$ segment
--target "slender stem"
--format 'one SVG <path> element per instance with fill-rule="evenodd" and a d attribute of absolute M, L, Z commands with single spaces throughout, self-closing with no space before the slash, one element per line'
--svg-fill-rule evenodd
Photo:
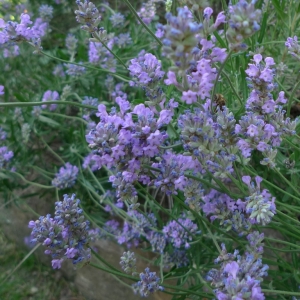
<path fill-rule="evenodd" d="M 126 64 L 117 56 L 119 55 L 117 55 L 103 42 L 95 36 L 93 37 L 96 38 L 100 43 L 101 41 L 101 43 L 116 59 L 121 63 L 119 64 L 123 64 L 122 65 L 127 71 L 127 67 Z"/>
<path fill-rule="evenodd" d="M 168 149 L 175 148 L 179 146 L 182 146 L 182 143 L 178 143 L 173 145 L 167 146 L 159 146 L 159 148 L 164 149 Z"/>
<path fill-rule="evenodd" d="M 291 184 L 291 182 L 285 178 L 277 168 L 274 168 L 276 172 L 284 182 L 286 182 L 287 185 L 291 187 L 294 191 L 294 192 L 300 196 L 300 193 L 298 189 L 293 186 L 293 184 Z"/>
<path fill-rule="evenodd" d="M 13 102 L 5 103 L 1 102 L 0 105 L 0 107 L 24 107 L 37 106 L 41 106 L 45 104 L 45 102 L 41 102 Z M 71 105 L 80 107 L 87 108 L 95 110 L 95 107 L 90 105 L 85 105 L 80 103 L 69 101 L 48 101 L 46 102 L 47 106 L 48 104 L 67 105 Z"/>
<path fill-rule="evenodd" d="M 222 64 L 221 65 L 218 71 L 216 79 L 214 85 L 212 93 L 212 100 L 214 96 L 216 91 L 216 87 L 222 71 L 226 64 L 226 63 L 229 59 L 232 53 L 232 50 L 230 50 L 226 58 Z"/>
<path fill-rule="evenodd" d="M 32 249 L 31 250 L 21 261 L 9 274 L 0 284 L 0 286 L 11 277 L 16 270 L 27 260 L 30 255 L 36 251 L 36 249 L 41 245 L 40 243 L 38 244 Z"/>
<path fill-rule="evenodd" d="M 52 153 L 54 157 L 55 156 L 62 164 L 65 164 L 64 160 L 49 146 L 43 138 L 41 135 L 40 138 L 48 150 L 48 151 Z"/>
<path fill-rule="evenodd" d="M 101 72 L 108 73 L 113 76 L 120 79 L 121 80 L 125 82 L 129 82 L 130 80 L 128 78 L 118 75 L 113 72 L 106 69 L 103 69 L 90 66 L 91 65 L 81 64 L 64 60 L 50 55 L 42 51 L 41 52 L 42 54 L 46 56 L 55 60 L 57 60 L 65 63 L 77 65 L 82 67 L 82 66 L 89 69 L 96 70 Z"/>
<path fill-rule="evenodd" d="M 152 37 L 157 41 L 160 46 L 163 46 L 162 42 L 161 42 L 149 28 L 142 20 L 133 7 L 128 0 L 123 0 L 123 2 L 125 2 L 129 8 L 132 13 L 134 14 L 141 24 Z"/>
<path fill-rule="evenodd" d="M 286 295 L 296 296 L 300 296 L 300 292 L 291 292 L 278 290 L 274 290 L 262 289 L 261 291 L 265 293 L 272 293 Z"/>
<path fill-rule="evenodd" d="M 77 120 L 85 124 L 86 126 L 88 123 L 88 122 L 81 118 L 74 116 L 69 116 L 57 113 L 50 112 L 44 111 L 43 110 L 42 114 L 55 116 L 64 118 L 69 119 Z"/>
<path fill-rule="evenodd" d="M 12 174 L 16 175 L 20 178 L 25 182 L 31 185 L 36 186 L 40 188 L 48 189 L 52 189 L 55 187 L 51 186 L 48 186 L 33 182 L 29 181 L 26 179 L 20 174 L 16 172 L 9 172 Z"/>
<path fill-rule="evenodd" d="M 300 148 L 298 147 L 286 138 L 283 138 L 283 140 L 289 144 L 291 146 L 299 151 L 300 151 Z"/>

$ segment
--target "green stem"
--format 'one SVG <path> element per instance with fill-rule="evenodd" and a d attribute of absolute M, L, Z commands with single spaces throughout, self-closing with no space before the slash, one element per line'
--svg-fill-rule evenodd
<path fill-rule="evenodd" d="M 164 149 L 168 149 L 175 148 L 179 146 L 182 146 L 182 143 L 177 143 L 179 144 L 176 144 L 168 146 L 159 146 L 159 148 Z"/>
<path fill-rule="evenodd" d="M 212 98 L 213 100 L 216 91 L 216 87 L 222 71 L 230 57 L 232 53 L 232 50 L 230 50 L 226 58 L 222 64 L 221 65 L 218 71 L 216 79 L 214 85 L 212 93 Z"/>
<path fill-rule="evenodd" d="M 48 150 L 48 151 L 52 153 L 53 157 L 54 156 L 64 165 L 65 163 L 63 159 L 49 146 L 43 138 L 41 135 L 40 138 Z"/>
<path fill-rule="evenodd" d="M 119 55 L 117 55 L 103 42 L 99 39 L 94 36 L 94 38 L 96 38 L 100 43 L 101 41 L 101 43 L 114 57 L 118 60 L 121 65 L 122 63 L 122 65 L 127 71 L 127 68 L 126 64 L 117 56 Z"/>
<path fill-rule="evenodd" d="M 51 186 L 48 186 L 33 182 L 29 181 L 26 179 L 20 174 L 16 172 L 9 172 L 12 174 L 16 175 L 20 178 L 25 182 L 29 184 L 40 188 L 47 189 L 52 189 L 55 187 Z"/>
<path fill-rule="evenodd" d="M 41 106 L 45 104 L 45 102 L 41 102 L 13 102 L 5 103 L 1 102 L 0 105 L 0 107 L 24 107 L 37 106 Z M 67 105 L 71 105 L 79 107 L 87 108 L 95 110 L 95 107 L 90 105 L 86 105 L 75 102 L 69 101 L 48 101 L 46 102 L 47 106 L 48 104 Z"/>
<path fill-rule="evenodd" d="M 123 0 L 123 2 L 125 2 L 129 8 L 130 10 L 135 16 L 139 21 L 141 24 L 146 30 L 157 42 L 160 46 L 163 46 L 162 42 L 161 42 L 149 28 L 142 20 L 137 13 L 133 7 L 128 0 Z"/>
<path fill-rule="evenodd" d="M 125 82 L 129 82 L 130 80 L 128 78 L 120 76 L 120 75 L 115 74 L 115 73 L 108 70 L 94 67 L 88 65 L 82 64 L 77 63 L 64 60 L 50 55 L 42 51 L 41 52 L 42 54 L 52 59 L 60 61 L 65 63 L 77 65 L 83 67 L 90 69 L 95 70 L 106 73 L 108 73 L 113 76 Z"/>
<path fill-rule="evenodd" d="M 274 290 L 262 289 L 261 291 L 265 293 L 269 293 L 280 294 L 285 295 L 296 296 L 300 296 L 300 292 L 291 292 L 278 290 Z"/>
<path fill-rule="evenodd" d="M 300 193 L 299 190 L 296 189 L 290 182 L 290 181 L 285 178 L 277 168 L 274 168 L 274 169 L 276 172 L 280 177 L 283 181 L 287 183 L 287 185 L 291 187 L 291 189 L 293 189 L 295 193 L 299 195 L 300 197 Z"/>
<path fill-rule="evenodd" d="M 88 123 L 88 122 L 81 118 L 74 116 L 69 116 L 61 114 L 51 112 L 43 111 L 42 114 L 49 115 L 51 115 L 63 118 L 77 120 L 85 124 L 86 126 Z"/>
<path fill-rule="evenodd" d="M 300 151 L 300 148 L 295 145 L 286 138 L 282 139 L 294 148 L 299 151 Z"/>

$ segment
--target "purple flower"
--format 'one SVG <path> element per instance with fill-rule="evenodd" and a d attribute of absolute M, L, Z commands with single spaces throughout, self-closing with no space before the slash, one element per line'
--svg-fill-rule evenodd
<path fill-rule="evenodd" d="M 0 170 L 2 169 L 6 169 L 8 168 L 8 164 L 11 159 L 14 155 L 15 154 L 11 151 L 5 146 L 1 147 L 0 148 Z"/>
<path fill-rule="evenodd" d="M 4 95 L 4 86 L 2 85 L 0 85 L 0 95 Z"/>
<path fill-rule="evenodd" d="M 197 225 L 193 223 L 190 219 L 184 218 L 186 219 L 180 218 L 176 221 L 171 221 L 163 228 L 163 232 L 165 236 L 174 247 L 179 248 L 183 247 L 187 250 L 190 246 L 189 241 L 193 240 L 192 239 L 192 235 L 194 234 L 198 234 L 201 232 L 198 229 Z"/>
<path fill-rule="evenodd" d="M 156 276 L 156 272 L 150 272 L 150 268 L 146 268 L 144 273 L 140 273 L 140 281 L 139 281 L 131 286 L 133 287 L 135 293 L 139 292 L 142 297 L 146 297 L 153 293 L 157 291 L 162 291 L 163 287 L 159 285 L 160 278 Z"/>
<path fill-rule="evenodd" d="M 46 248 L 45 254 L 52 256 L 52 267 L 56 269 L 60 268 L 62 263 L 66 259 L 71 259 L 74 265 L 85 262 L 89 263 L 90 257 L 90 249 L 88 246 L 88 242 L 90 241 L 91 237 L 89 233 L 89 222 L 84 220 L 83 211 L 79 206 L 80 200 L 76 199 L 74 193 L 71 197 L 64 195 L 63 201 L 55 202 L 55 215 L 53 219 L 50 215 L 42 217 L 35 221 L 30 221 L 28 226 L 32 229 L 31 236 L 33 243 L 42 243 Z"/>
<path fill-rule="evenodd" d="M 66 251 L 65 256 L 66 254 L 67 258 L 71 259 L 75 257 L 78 251 L 76 250 L 78 249 L 72 248 L 67 248 Z"/>
<path fill-rule="evenodd" d="M 52 268 L 55 269 L 60 269 L 61 267 L 61 265 L 63 261 L 63 259 L 54 259 L 50 262 L 52 263 Z"/>
<path fill-rule="evenodd" d="M 247 249 L 243 256 L 237 254 L 240 252 L 237 250 L 232 254 L 227 252 L 224 244 L 222 244 L 222 252 L 215 262 L 217 263 L 221 263 L 219 269 L 213 269 L 208 272 L 207 277 L 207 281 L 211 282 L 213 287 L 217 288 L 213 290 L 218 299 L 222 299 L 226 300 L 233 299 L 247 299 L 264 300 L 265 298 L 261 290 L 260 285 L 263 277 L 267 276 L 268 265 L 262 265 L 263 242 L 262 244 L 263 234 L 261 235 L 257 232 L 247 235 L 248 242 Z"/>
<path fill-rule="evenodd" d="M 112 22 L 113 27 L 114 27 L 118 28 L 123 26 L 125 19 L 125 17 L 120 13 L 116 13 L 114 14 L 110 17 L 110 21 Z"/>
<path fill-rule="evenodd" d="M 71 163 L 66 163 L 65 166 L 60 168 L 58 173 L 57 173 L 55 178 L 52 181 L 52 185 L 60 189 L 63 189 L 68 188 L 74 185 L 79 171 L 77 167 L 70 164 Z"/>
<path fill-rule="evenodd" d="M 190 90 L 186 92 L 184 91 L 181 99 L 187 103 L 187 104 L 191 104 L 195 102 L 197 102 L 197 93 L 194 92 Z"/>
<path fill-rule="evenodd" d="M 49 90 L 45 92 L 42 99 L 42 102 L 53 101 L 55 101 L 59 100 L 59 95 L 57 91 L 53 91 Z M 57 104 L 50 104 L 49 108 L 51 110 L 49 111 L 53 111 L 57 108 Z M 41 106 L 43 110 L 44 109 L 48 108 L 48 104 L 45 104 Z"/>

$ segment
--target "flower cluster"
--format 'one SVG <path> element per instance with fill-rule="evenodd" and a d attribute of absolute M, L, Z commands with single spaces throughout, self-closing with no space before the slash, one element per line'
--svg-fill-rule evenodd
<path fill-rule="evenodd" d="M 160 278 L 156 276 L 156 272 L 150 272 L 150 268 L 146 268 L 144 273 L 140 273 L 140 281 L 132 285 L 135 293 L 140 293 L 141 297 L 146 297 L 153 293 L 157 291 L 162 291 L 163 287 L 159 285 Z"/>
<path fill-rule="evenodd" d="M 29 226 L 32 230 L 31 237 L 33 243 L 42 243 L 47 249 L 44 254 L 51 255 L 52 259 L 52 267 L 55 269 L 60 268 L 63 261 L 67 259 L 71 259 L 74 265 L 79 266 L 90 262 L 91 251 L 88 244 L 89 242 L 89 222 L 84 220 L 83 211 L 79 206 L 80 200 L 76 199 L 74 194 L 70 197 L 64 194 L 64 200 L 55 203 L 55 215 L 53 219 L 50 215 L 40 217 L 38 220 L 29 222 Z"/>
<path fill-rule="evenodd" d="M 20 23 L 10 21 L 6 22 L 0 18 L 0 30 L 2 27 L 2 31 L 0 31 L 0 44 L 5 44 L 11 42 L 16 43 L 26 41 L 34 41 L 44 36 L 48 27 L 48 22 L 46 22 L 41 18 L 37 18 L 33 24 L 28 14 L 23 13 L 20 17 Z M 31 23 L 33 25 L 30 27 Z"/>
<path fill-rule="evenodd" d="M 192 239 L 192 235 L 194 234 L 198 234 L 201 232 L 198 229 L 197 225 L 193 223 L 190 219 L 186 218 L 179 218 L 178 220 L 174 220 L 170 222 L 163 228 L 163 232 L 165 236 L 175 248 L 179 248 L 183 247 L 186 249 L 190 248 L 190 244 L 189 243 Z"/>
<path fill-rule="evenodd" d="M 275 197 L 272 197 L 268 190 L 264 189 L 261 192 L 260 183 L 262 182 L 262 178 L 258 176 L 255 177 L 256 187 L 251 180 L 251 176 L 243 176 L 242 179 L 244 183 L 249 187 L 250 196 L 246 198 L 246 205 L 245 210 L 248 215 L 249 213 L 249 219 L 251 223 L 265 225 L 271 222 L 272 218 L 276 212 Z"/>
<path fill-rule="evenodd" d="M 94 64 L 98 64 L 102 67 L 100 68 L 106 69 L 112 72 L 116 72 L 116 61 L 112 54 L 101 44 L 103 43 L 95 42 L 90 42 L 89 45 L 89 52 L 88 50 L 89 62 L 90 62 Z M 111 48 L 113 44 L 112 43 L 108 43 L 107 47 Z"/>
<path fill-rule="evenodd" d="M 127 251 L 129 252 L 124 252 L 120 259 L 120 264 L 125 273 L 135 275 L 136 273 L 136 260 L 134 252 L 133 252 Z"/>
<path fill-rule="evenodd" d="M 110 18 L 111 24 L 112 22 L 113 27 L 118 28 L 123 26 L 124 24 L 125 19 L 124 15 L 123 15 L 120 13 L 117 13 L 113 14 Z"/>
<path fill-rule="evenodd" d="M 284 96 L 284 92 L 280 91 L 278 98 L 274 101 L 272 92 L 276 86 L 273 81 L 274 73 L 273 65 L 275 65 L 273 58 L 269 57 L 265 58 L 265 65 L 262 64 L 262 55 L 256 54 L 253 59 L 253 64 L 250 63 L 246 72 L 248 76 L 249 86 L 252 90 L 246 104 L 246 113 L 235 127 L 235 133 L 241 136 L 237 144 L 244 157 L 250 157 L 252 151 L 256 149 L 262 153 L 264 158 L 260 163 L 275 168 L 275 159 L 277 150 L 273 148 L 279 146 L 282 140 L 282 136 L 295 134 L 296 122 L 289 119 L 291 118 L 285 118 L 285 112 L 280 105 L 287 102 Z"/>
<path fill-rule="evenodd" d="M 198 45 L 198 40 L 195 35 L 200 32 L 203 26 L 193 21 L 193 17 L 189 9 L 186 7 L 184 8 L 178 8 L 178 13 L 177 17 L 172 15 L 171 13 L 167 13 L 166 17 L 168 24 L 163 27 L 164 34 L 163 43 L 163 53 L 174 62 L 175 68 L 176 70 L 180 70 L 184 72 L 189 68 L 190 62 L 192 58 L 192 49 Z"/>
<path fill-rule="evenodd" d="M 56 176 L 52 181 L 52 185 L 60 189 L 63 189 L 71 187 L 74 185 L 79 171 L 77 167 L 70 164 L 71 163 L 67 163 L 66 162 L 65 167 L 61 167 L 56 175 Z"/>
<path fill-rule="evenodd" d="M 148 0 L 148 1 L 142 4 L 142 6 L 138 12 L 137 12 L 139 16 L 145 24 L 149 25 L 152 21 L 154 18 L 156 14 L 155 0 Z"/>
<path fill-rule="evenodd" d="M 44 93 L 42 98 L 42 102 L 55 101 L 59 100 L 59 93 L 57 91 L 53 91 L 49 90 Z M 46 104 L 41 105 L 42 109 L 46 109 L 49 105 L 49 110 L 52 111 L 56 110 L 57 106 L 57 104 L 52 104 L 48 105 Z"/>
<path fill-rule="evenodd" d="M 134 79 L 130 83 L 131 86 L 136 86 L 134 85 L 140 86 L 144 89 L 147 97 L 155 103 L 159 103 L 163 101 L 164 95 L 160 86 L 161 81 L 164 76 L 165 72 L 161 70 L 161 64 L 155 56 L 150 53 L 145 53 L 143 51 L 139 53 L 137 58 L 131 60 L 128 68 L 130 72 L 130 76 Z"/>
<path fill-rule="evenodd" d="M 196 168 L 197 164 L 190 156 L 177 155 L 170 152 L 166 152 L 168 153 L 163 154 L 159 163 L 153 163 L 152 166 L 155 170 L 156 168 L 158 172 L 154 171 L 155 179 L 151 182 L 155 187 L 168 195 L 177 194 L 177 189 L 183 190 L 186 182 L 186 178 L 183 173 L 187 170 Z"/>
<path fill-rule="evenodd" d="M 262 264 L 263 243 L 262 242 L 264 235 L 257 232 L 247 235 L 248 243 L 247 250 L 243 256 L 239 255 L 239 251 L 235 250 L 234 254 L 227 253 L 225 245 L 222 243 L 222 252 L 216 261 L 216 263 L 221 263 L 220 269 L 211 269 L 207 275 L 207 280 L 215 287 L 214 292 L 218 300 L 241 299 L 245 299 L 249 300 L 254 299 L 261 300 L 265 299 L 264 295 L 261 290 L 260 283 L 267 274 L 268 266 Z"/>
<path fill-rule="evenodd" d="M 14 155 L 14 153 L 5 146 L 1 146 L 3 147 L 0 147 L 0 169 L 6 169 L 8 166 L 9 161 L 11 160 Z"/>
<path fill-rule="evenodd" d="M 288 49 L 288 53 L 292 55 L 294 57 L 298 59 L 300 59 L 300 47 L 298 43 L 298 39 L 297 36 L 292 37 L 288 37 L 286 42 L 285 45 Z"/>
<path fill-rule="evenodd" d="M 230 44 L 230 48 L 238 51 L 247 49 L 247 45 L 243 43 L 245 39 L 249 38 L 256 32 L 261 28 L 259 24 L 261 19 L 262 13 L 260 9 L 255 9 L 256 0 L 251 0 L 251 3 L 247 0 L 239 0 L 236 5 L 229 5 L 229 19 L 228 21 L 229 27 L 226 33 L 226 36 Z"/>
<path fill-rule="evenodd" d="M 159 130 L 161 126 L 168 123 L 171 119 L 163 117 L 166 110 L 161 110 L 159 119 L 155 118 L 155 114 L 148 108 L 141 104 L 135 106 L 132 112 L 127 112 L 130 108 L 129 102 L 117 96 L 116 101 L 120 108 L 119 114 L 114 108 L 109 115 L 104 105 L 100 104 L 98 107 L 98 115 L 101 121 L 97 124 L 96 128 L 92 129 L 88 135 L 86 135 L 86 139 L 95 154 L 92 158 L 98 165 L 98 168 L 105 166 L 110 169 L 117 171 L 116 175 L 111 176 L 110 180 L 118 189 L 118 194 L 120 198 L 126 199 L 125 195 L 134 196 L 134 187 L 131 185 L 137 180 L 148 184 L 150 180 L 149 177 L 143 174 L 139 176 L 142 171 L 141 166 L 142 162 L 147 163 L 153 157 L 159 153 L 159 146 L 162 145 L 167 136 L 165 133 Z"/>
<path fill-rule="evenodd" d="M 206 215 L 210 217 L 210 221 L 219 220 L 221 226 L 223 226 L 227 231 L 232 230 L 236 232 L 240 235 L 243 235 L 250 231 L 252 225 L 255 224 L 266 225 L 271 222 L 272 217 L 276 214 L 275 197 L 272 197 L 268 190 L 264 189 L 261 192 L 260 185 L 262 178 L 257 176 L 255 179 L 256 183 L 256 187 L 249 176 L 243 176 L 242 179 L 244 183 L 246 183 L 249 189 L 250 196 L 246 197 L 244 203 L 240 198 L 236 201 L 231 198 L 227 195 L 213 190 L 206 194 L 202 198 L 204 205 L 198 204 Z"/>
<path fill-rule="evenodd" d="M 93 33 L 97 31 L 101 18 L 100 14 L 98 10 L 94 4 L 88 0 L 84 0 L 83 4 L 80 0 L 76 0 L 76 4 L 78 5 L 78 10 L 75 11 L 76 17 L 77 22 L 84 25 L 80 27 L 82 29 L 89 32 Z"/>

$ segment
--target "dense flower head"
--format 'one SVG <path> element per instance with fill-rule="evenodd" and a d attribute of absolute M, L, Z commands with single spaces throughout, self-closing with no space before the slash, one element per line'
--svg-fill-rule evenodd
<path fill-rule="evenodd" d="M 6 169 L 8 166 L 9 161 L 11 160 L 14 155 L 14 153 L 5 146 L 1 146 L 3 147 L 0 147 L 0 169 Z"/>
<path fill-rule="evenodd" d="M 44 20 L 48 22 L 52 19 L 53 15 L 53 7 L 48 5 L 47 5 L 44 4 L 39 7 L 39 11 L 40 17 Z"/>
<path fill-rule="evenodd" d="M 98 64 L 102 67 L 100 68 L 106 69 L 112 72 L 116 72 L 116 61 L 113 56 L 102 44 L 103 43 L 94 42 L 90 42 L 89 45 L 89 49 L 88 54 L 89 58 L 89 62 L 94 64 Z M 111 46 L 108 42 L 108 47 L 111 48 Z"/>
<path fill-rule="evenodd" d="M 108 114 L 104 105 L 100 104 L 98 107 L 98 115 L 101 121 L 97 125 L 86 137 L 86 139 L 95 154 L 93 158 L 98 164 L 99 168 L 105 166 L 111 169 L 119 170 L 122 174 L 126 183 L 131 183 L 136 180 L 138 175 L 141 170 L 141 161 L 147 161 L 152 157 L 159 153 L 159 147 L 167 137 L 165 133 L 159 130 L 160 126 L 171 120 L 163 120 L 158 122 L 153 112 L 143 104 L 136 105 L 129 114 L 130 105 L 128 101 L 117 96 L 116 101 L 120 108 L 120 112 L 117 112 L 115 108 Z M 111 177 L 112 182 L 116 180 L 121 180 L 121 178 Z"/>
<path fill-rule="evenodd" d="M 145 24 L 149 25 L 152 21 L 154 18 L 156 14 L 155 0 L 149 0 L 146 2 L 142 3 L 142 6 L 138 12 L 137 12 L 139 16 Z"/>
<path fill-rule="evenodd" d="M 143 51 L 139 53 L 137 58 L 131 60 L 128 68 L 130 72 L 130 76 L 134 79 L 130 84 L 132 86 L 137 85 L 142 87 L 146 91 L 146 96 L 153 100 L 157 98 L 161 101 L 162 91 L 159 84 L 163 77 L 165 72 L 161 70 L 162 66 L 160 61 L 151 53 L 145 53 Z"/>
<path fill-rule="evenodd" d="M 75 64 L 69 63 L 68 64 L 64 64 L 67 70 L 66 69 L 66 74 L 73 77 L 79 77 L 86 73 L 86 68 L 83 66 Z M 79 64 L 82 64 L 82 62 L 79 62 Z"/>
<path fill-rule="evenodd" d="M 71 163 L 66 163 L 65 166 L 60 168 L 58 173 L 57 173 L 55 178 L 52 181 L 52 185 L 60 189 L 63 189 L 71 187 L 74 185 L 77 178 L 78 172 L 79 171 L 77 167 L 70 164 Z"/>
<path fill-rule="evenodd" d="M 113 26 L 114 27 L 118 28 L 123 26 L 124 24 L 125 18 L 123 14 L 122 16 L 122 14 L 118 12 L 118 13 L 113 14 L 110 18 L 110 20 Z"/>
<path fill-rule="evenodd" d="M 52 101 L 56 101 L 59 100 L 59 93 L 57 91 L 53 91 L 49 90 L 44 93 L 42 98 L 42 102 Z M 43 110 L 44 109 L 48 108 L 49 105 L 49 111 L 53 111 L 57 108 L 57 104 L 53 104 L 47 105 L 48 104 L 44 104 L 41 106 Z"/>
<path fill-rule="evenodd" d="M 285 45 L 288 49 L 288 53 L 295 57 L 295 58 L 300 59 L 300 47 L 298 43 L 298 39 L 297 36 L 292 37 L 288 37 L 286 42 Z"/>
<path fill-rule="evenodd" d="M 245 212 L 245 204 L 240 200 L 236 201 L 231 198 L 227 195 L 214 190 L 211 190 L 202 197 L 203 202 L 202 209 L 206 216 L 209 216 L 211 221 L 219 220 L 221 226 L 225 228 L 226 231 L 233 230 L 241 236 L 248 232 L 251 228 L 251 224 Z"/>
<path fill-rule="evenodd" d="M 232 254 L 227 252 L 224 243 L 222 246 L 222 252 L 216 261 L 216 263 L 221 263 L 219 269 L 213 269 L 208 272 L 207 276 L 207 280 L 211 282 L 212 286 L 215 287 L 214 292 L 218 300 L 242 299 L 251 300 L 264 300 L 265 298 L 260 286 L 260 283 L 267 274 L 268 266 L 262 264 L 261 256 L 263 251 L 263 244 L 261 243 L 263 236 L 258 234 L 258 232 L 254 232 L 253 234 L 249 234 L 247 238 L 251 246 L 246 249 L 248 249 L 243 256 L 239 255 L 239 251 L 237 250 Z M 259 252 L 255 252 L 255 249 L 259 249 Z"/>
<path fill-rule="evenodd" d="M 133 289 L 135 293 L 139 293 L 142 297 L 147 297 L 151 294 L 157 291 L 162 291 L 163 287 L 159 285 L 160 278 L 156 276 L 156 272 L 150 272 L 150 268 L 146 268 L 144 273 L 140 273 L 140 281 L 132 285 Z"/>
<path fill-rule="evenodd" d="M 29 41 L 40 38 L 45 35 L 46 31 L 48 27 L 48 23 L 41 18 L 37 18 L 34 23 L 31 20 L 28 14 L 23 13 L 20 17 L 20 23 L 10 21 L 6 22 L 2 19 L 0 19 L 0 30 L 2 27 L 2 31 L 0 31 L 0 44 L 5 44 L 9 42 L 18 42 Z M 31 23 L 32 25 L 30 28 Z"/>
<path fill-rule="evenodd" d="M 230 48 L 236 50 L 245 50 L 247 47 L 247 45 L 243 43 L 245 39 L 249 38 L 251 36 L 261 28 L 259 24 L 261 20 L 262 13 L 260 9 L 255 9 L 256 0 L 251 0 L 251 3 L 247 0 L 240 0 L 234 5 L 229 5 L 229 19 L 228 21 L 229 27 L 226 33 L 227 38 L 230 44 Z"/>
<path fill-rule="evenodd" d="M 183 190 L 186 182 L 186 177 L 184 176 L 184 172 L 190 169 L 194 169 L 196 165 L 191 157 L 178 154 L 173 154 L 172 152 L 168 152 L 161 156 L 161 161 L 158 163 L 153 163 L 152 167 L 158 170 L 153 172 L 155 174 L 155 178 L 152 182 L 153 185 L 160 190 L 168 195 L 177 194 L 177 189 Z"/>
<path fill-rule="evenodd" d="M 250 176 L 243 176 L 242 179 L 244 183 L 249 187 L 250 196 L 246 198 L 246 205 L 245 210 L 248 215 L 249 213 L 249 219 L 251 223 L 257 224 L 266 225 L 271 222 L 272 217 L 276 214 L 275 197 L 272 196 L 266 188 L 261 191 L 260 185 L 262 178 L 258 176 L 255 177 L 256 187 Z"/>
<path fill-rule="evenodd" d="M 272 92 L 276 86 L 273 79 L 275 75 L 275 70 L 273 66 L 275 65 L 274 59 L 270 57 L 266 57 L 264 60 L 265 64 L 262 64 L 262 54 L 256 54 L 253 58 L 253 64 L 250 63 L 248 69 L 245 71 L 248 76 L 248 85 L 252 90 L 250 96 L 247 101 L 246 106 L 247 110 L 256 112 L 260 114 L 270 114 L 274 113 L 279 104 L 285 104 L 287 101 L 284 96 L 284 92 L 282 90 L 279 94 L 279 98 L 275 101 L 273 98 Z"/>
<path fill-rule="evenodd" d="M 135 275 L 136 273 L 136 260 L 134 252 L 126 251 L 128 252 L 124 252 L 120 259 L 120 264 L 125 273 Z"/>
<path fill-rule="evenodd" d="M 68 34 L 65 42 L 67 50 L 68 50 L 68 52 L 71 56 L 75 54 L 76 52 L 76 51 L 78 40 L 73 34 Z"/>
<path fill-rule="evenodd" d="M 186 7 L 182 8 L 177 8 L 178 15 L 174 16 L 170 13 L 166 13 L 166 17 L 168 24 L 164 26 L 163 53 L 174 62 L 175 66 L 179 69 L 184 71 L 188 69 L 190 61 L 192 57 L 192 49 L 198 45 L 198 40 L 195 35 L 200 32 L 202 28 L 202 25 L 194 22 L 191 11 Z"/>
<path fill-rule="evenodd" d="M 63 261 L 70 258 L 75 266 L 88 263 L 90 262 L 91 251 L 88 244 L 90 238 L 89 235 L 89 222 L 84 220 L 83 211 L 79 206 L 80 200 L 76 199 L 75 193 L 71 197 L 65 194 L 63 201 L 55 202 L 55 215 L 53 219 L 49 213 L 46 217 L 42 216 L 38 220 L 29 222 L 29 226 L 32 230 L 31 237 L 33 243 L 41 243 L 47 248 L 44 254 L 51 255 L 52 259 L 52 267 L 55 269 L 59 269 Z"/>
<path fill-rule="evenodd" d="M 130 34 L 131 33 L 122 33 L 120 34 L 114 38 L 114 43 L 120 48 L 124 48 L 132 44 L 132 40 Z"/>
<path fill-rule="evenodd" d="M 163 228 L 163 232 L 168 241 L 176 248 L 180 248 L 183 247 L 186 249 L 190 248 L 190 244 L 189 243 L 192 239 L 192 235 L 199 234 L 200 232 L 198 229 L 197 225 L 193 223 L 190 219 L 183 217 L 175 221 L 175 220 L 171 221 Z"/>
<path fill-rule="evenodd" d="M 76 0 L 76 4 L 78 5 L 78 10 L 75 11 L 76 17 L 77 22 L 84 25 L 80 27 L 82 29 L 92 33 L 96 32 L 101 19 L 101 17 L 99 11 L 95 5 L 91 2 L 88 0 L 84 0 L 84 2 L 79 1 L 81 0 Z"/>
<path fill-rule="evenodd" d="M 176 266 L 176 268 L 184 267 L 188 266 L 189 262 L 189 259 L 187 255 L 187 251 L 185 250 L 180 250 L 175 248 L 171 253 L 168 252 L 164 254 L 163 261 L 164 270 L 165 269 L 169 269 L 175 266 Z"/>

